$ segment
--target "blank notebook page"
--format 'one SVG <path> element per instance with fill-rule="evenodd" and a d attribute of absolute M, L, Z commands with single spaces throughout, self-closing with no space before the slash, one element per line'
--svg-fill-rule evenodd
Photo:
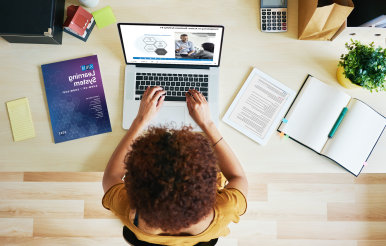
<path fill-rule="evenodd" d="M 287 116 L 288 123 L 284 123 L 280 130 L 295 140 L 303 144 L 320 153 L 320 152 L 328 139 L 328 135 L 336 120 L 344 107 L 346 107 L 351 98 L 350 96 L 310 76 L 305 83 L 304 87 L 295 102 Z"/>
<path fill-rule="evenodd" d="M 386 125 L 386 119 L 380 115 L 375 111 L 365 104 L 358 100 L 352 99 L 348 106 L 348 110 L 346 114 L 334 135 L 333 138 L 329 139 L 326 145 L 323 149 L 322 153 L 340 164 L 348 170 L 356 175 L 358 175 L 362 168 L 364 163 L 368 157 L 378 139 Z"/>
<path fill-rule="evenodd" d="M 11 101 L 6 103 L 10 120 L 11 126 L 12 131 L 15 142 L 23 140 L 30 138 L 35 137 L 35 133 L 28 103 L 27 98 L 23 98 L 17 100 Z"/>

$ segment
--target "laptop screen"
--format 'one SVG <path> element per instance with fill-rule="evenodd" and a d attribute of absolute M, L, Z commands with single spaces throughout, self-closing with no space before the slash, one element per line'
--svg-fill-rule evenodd
<path fill-rule="evenodd" d="M 220 60 L 224 27 L 222 26 L 165 25 L 161 24 L 139 24 L 119 23 L 118 27 L 120 34 L 123 50 L 127 64 L 163 64 L 190 65 L 219 66 Z"/>

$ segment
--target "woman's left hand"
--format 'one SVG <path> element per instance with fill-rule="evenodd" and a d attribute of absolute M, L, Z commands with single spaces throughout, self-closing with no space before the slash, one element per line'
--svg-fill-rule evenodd
<path fill-rule="evenodd" d="M 165 94 L 166 92 L 160 87 L 159 86 L 153 87 L 148 86 L 142 97 L 138 113 L 136 118 L 141 122 L 145 124 L 147 124 L 158 112 L 162 106 L 165 98 Z"/>

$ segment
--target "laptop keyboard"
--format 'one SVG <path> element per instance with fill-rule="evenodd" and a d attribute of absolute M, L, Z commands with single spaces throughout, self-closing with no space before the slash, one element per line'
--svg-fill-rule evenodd
<path fill-rule="evenodd" d="M 144 93 L 147 87 L 150 86 L 150 87 L 159 86 L 163 88 L 166 92 L 165 97 L 165 101 L 186 101 L 185 92 L 188 92 L 189 89 L 194 89 L 202 93 L 208 102 L 208 83 L 209 77 L 205 74 L 187 74 L 153 73 L 136 73 L 136 83 L 135 100 L 141 100 Z"/>

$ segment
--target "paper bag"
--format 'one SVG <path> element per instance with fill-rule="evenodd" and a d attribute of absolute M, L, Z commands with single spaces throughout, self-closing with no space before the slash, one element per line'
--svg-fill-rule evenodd
<path fill-rule="evenodd" d="M 300 40 L 330 40 L 333 36 L 343 24 L 353 9 L 354 7 L 352 0 L 299 0 L 298 36 Z"/>

